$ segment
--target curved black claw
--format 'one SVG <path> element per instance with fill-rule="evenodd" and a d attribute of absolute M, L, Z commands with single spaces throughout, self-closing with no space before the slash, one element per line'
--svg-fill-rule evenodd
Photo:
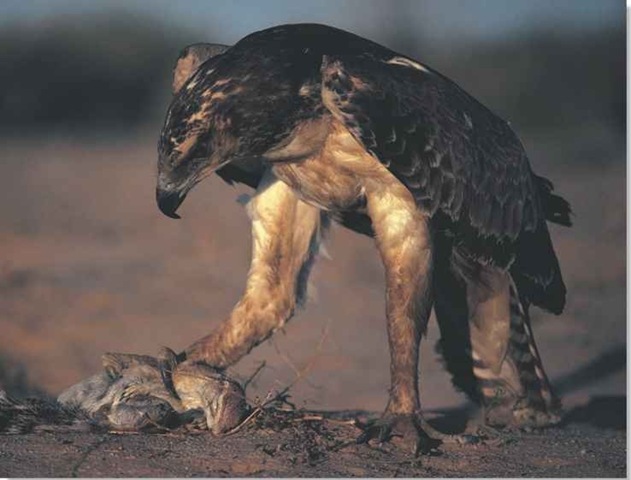
<path fill-rule="evenodd" d="M 412 452 L 414 456 L 421 454 L 431 454 L 437 452 L 437 447 L 441 444 L 441 440 L 430 437 L 421 426 L 421 420 L 415 415 L 397 415 L 387 414 L 379 419 L 373 420 L 364 425 L 359 425 L 363 431 L 357 439 L 356 443 L 368 443 L 372 440 L 376 440 L 380 444 L 386 442 L 391 442 L 405 450 Z"/>
<path fill-rule="evenodd" d="M 446 444 L 469 445 L 480 443 L 481 437 L 474 433 L 447 434 L 437 430 L 433 427 L 423 418 L 421 418 L 421 427 L 429 436 Z"/>
<path fill-rule="evenodd" d="M 178 354 L 170 348 L 163 346 L 160 351 L 158 358 L 161 377 L 164 384 L 167 389 L 175 398 L 180 399 L 173 385 L 172 374 L 177 365 L 183 362 L 186 357 L 184 353 Z"/>
<path fill-rule="evenodd" d="M 474 434 L 483 443 L 498 446 L 502 446 L 511 444 L 517 441 L 522 434 L 520 429 L 513 427 L 503 427 L 499 428 L 483 424 L 474 428 Z"/>

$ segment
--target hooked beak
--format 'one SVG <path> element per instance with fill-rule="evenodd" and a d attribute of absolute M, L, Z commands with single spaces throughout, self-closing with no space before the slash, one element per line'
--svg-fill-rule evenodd
<path fill-rule="evenodd" d="M 156 198 L 157 204 L 161 212 L 170 218 L 177 219 L 181 218 L 176 212 L 186 197 L 186 193 L 176 190 L 170 190 L 158 186 L 156 189 Z"/>
<path fill-rule="evenodd" d="M 158 207 L 163 214 L 171 218 L 177 219 L 181 218 L 176 212 L 185 199 L 189 191 L 202 180 L 229 162 L 230 158 L 219 164 L 209 167 L 202 168 L 199 172 L 189 175 L 185 181 L 176 183 L 169 179 L 167 175 L 159 173 L 156 191 L 156 199 Z"/>

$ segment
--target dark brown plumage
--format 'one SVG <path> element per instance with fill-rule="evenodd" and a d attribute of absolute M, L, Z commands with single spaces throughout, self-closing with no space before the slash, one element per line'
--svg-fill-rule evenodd
<path fill-rule="evenodd" d="M 508 345 L 512 322 L 528 327 L 527 307 L 532 303 L 559 314 L 564 307 L 566 291 L 545 221 L 570 225 L 569 203 L 552 193 L 552 183 L 533 173 L 522 145 L 510 126 L 447 78 L 427 66 L 361 37 L 320 24 L 283 25 L 249 35 L 230 48 L 186 50 L 178 61 L 183 65 L 199 65 L 177 89 L 166 118 L 159 144 L 158 207 L 172 217 L 190 189 L 215 170 L 227 182 L 242 182 L 257 189 L 257 198 L 249 213 L 260 222 L 254 224 L 255 249 L 245 297 L 218 330 L 193 345 L 182 355 L 223 367 L 236 361 L 291 317 L 304 265 L 309 264 L 324 218 L 331 218 L 352 230 L 375 237 L 386 269 L 388 326 L 392 359 L 392 386 L 387 415 L 409 415 L 419 407 L 415 376 L 419 342 L 433 303 L 443 335 L 443 351 L 456 382 L 472 395 L 480 375 L 495 375 L 497 382 L 513 386 L 512 402 L 524 395 L 545 396 L 549 386 L 544 374 L 536 387 L 524 384 L 517 373 L 499 373 L 502 361 L 521 368 Z M 380 434 L 398 422 L 382 423 Z M 527 343 L 538 359 L 532 335 Z M 476 362 L 458 362 L 463 354 Z M 519 313 L 509 305 L 521 305 Z"/>

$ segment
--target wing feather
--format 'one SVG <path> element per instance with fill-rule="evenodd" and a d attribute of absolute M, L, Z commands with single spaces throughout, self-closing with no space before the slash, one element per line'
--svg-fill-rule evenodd
<path fill-rule="evenodd" d="M 217 65 L 203 64 L 178 97 L 167 116 L 196 120 L 200 105 L 193 97 L 201 95 L 201 88 L 211 87 L 208 93 L 220 96 L 238 83 L 240 88 L 231 92 L 243 107 L 232 113 L 231 134 L 249 154 L 265 150 L 285 138 L 298 121 L 319 116 L 325 106 L 377 158 L 408 188 L 419 206 L 432 214 L 432 226 L 438 234 L 437 243 L 449 238 L 450 267 L 463 276 L 473 276 L 488 263 L 509 268 L 519 290 L 526 300 L 556 312 L 563 308 L 565 289 L 545 220 L 566 225 L 571 224 L 571 211 L 567 200 L 553 194 L 550 182 L 533 174 L 521 144 L 508 125 L 445 77 L 427 67 L 361 37 L 322 25 L 301 24 L 280 26 L 251 34 L 218 58 Z M 361 233 L 372 234 L 369 217 L 357 212 L 340 212 L 339 222 Z M 226 180 L 258 184 L 257 175 L 245 174 L 236 167 L 218 172 Z M 236 107 L 237 102 L 214 102 L 212 119 L 216 127 L 225 125 L 226 108 Z M 208 124 L 180 122 L 189 133 L 208 129 Z M 309 84 L 307 99 L 297 93 Z M 175 128 L 172 136 L 179 138 L 183 132 Z M 322 91 L 310 87 L 322 81 Z"/>
<path fill-rule="evenodd" d="M 544 217 L 527 157 L 520 142 L 507 124 L 446 78 L 429 69 L 418 69 L 401 63 L 389 63 L 366 54 L 349 56 L 325 56 L 322 67 L 323 97 L 326 106 L 355 136 L 377 158 L 412 192 L 420 208 L 426 209 L 431 216 L 442 215 L 450 220 L 449 227 L 468 257 L 507 266 L 514 259 L 507 252 L 522 231 L 533 231 Z M 502 255 L 494 255 L 495 247 L 501 244 Z"/>

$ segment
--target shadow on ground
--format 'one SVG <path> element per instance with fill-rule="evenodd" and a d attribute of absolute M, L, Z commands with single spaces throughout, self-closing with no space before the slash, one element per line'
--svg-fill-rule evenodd
<path fill-rule="evenodd" d="M 626 411 L 627 399 L 626 395 L 591 395 L 587 402 L 572 407 L 564 412 L 563 425 L 578 423 L 591 425 L 596 427 L 626 431 L 627 419 Z M 575 370 L 552 382 L 558 395 L 568 394 L 622 371 L 626 370 L 626 346 L 618 345 L 580 366 Z M 449 433 L 462 432 L 470 421 L 475 421 L 478 409 L 474 404 L 468 402 L 460 406 L 446 409 L 435 409 L 430 412 L 436 416 L 429 421 L 438 429 Z"/>

